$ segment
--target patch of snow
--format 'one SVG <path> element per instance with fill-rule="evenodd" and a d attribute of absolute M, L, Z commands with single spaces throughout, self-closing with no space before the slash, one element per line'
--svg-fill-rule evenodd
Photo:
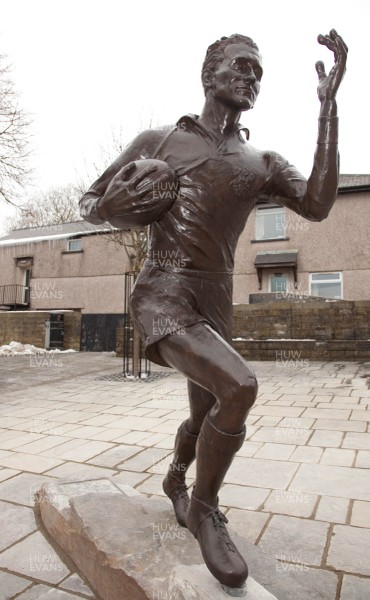
<path fill-rule="evenodd" d="M 30 344 L 24 344 L 17 342 L 13 341 L 6 345 L 0 346 L 0 356 L 15 356 L 26 355 L 45 354 L 68 353 L 72 353 L 77 351 L 71 349 L 65 350 L 55 349 L 47 350 L 43 348 L 39 348 Z"/>

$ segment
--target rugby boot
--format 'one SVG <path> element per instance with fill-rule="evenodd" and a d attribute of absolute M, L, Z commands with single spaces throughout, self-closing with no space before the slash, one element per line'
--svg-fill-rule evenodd
<path fill-rule="evenodd" d="M 206 565 L 210 571 L 230 595 L 242 595 L 248 574 L 248 567 L 242 556 L 231 539 L 226 528 L 227 519 L 219 509 L 217 494 L 227 471 L 235 454 L 241 447 L 245 438 L 245 426 L 240 434 L 229 434 L 221 431 L 214 426 L 208 414 L 200 431 L 196 448 L 197 464 L 196 482 L 186 517 L 186 524 L 190 532 L 194 535 L 198 542 Z"/>
<path fill-rule="evenodd" d="M 169 467 L 169 470 L 163 482 L 162 486 L 165 493 L 170 499 L 173 505 L 176 517 L 178 522 L 181 526 L 186 527 L 185 517 L 190 502 L 185 481 L 186 471 L 195 459 L 195 449 L 198 436 L 188 432 L 187 427 L 187 421 L 184 421 L 179 428 L 175 440 L 173 460 Z"/>

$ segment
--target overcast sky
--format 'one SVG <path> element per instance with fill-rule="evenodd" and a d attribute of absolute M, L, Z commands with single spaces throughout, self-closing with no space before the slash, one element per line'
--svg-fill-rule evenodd
<path fill-rule="evenodd" d="M 317 60 L 324 60 L 328 72 L 333 63 L 332 54 L 316 40 L 318 33 L 326 34 L 334 26 L 349 46 L 348 69 L 339 93 L 341 173 L 370 173 L 369 143 L 370 133 L 369 34 L 370 0 L 309 0 L 214 1 L 188 0 L 181 2 L 162 0 L 144 0 L 133 2 L 115 0 L 0 0 L 0 53 L 6 54 L 13 66 L 13 79 L 20 94 L 20 103 L 33 116 L 35 185 L 42 188 L 72 182 L 98 155 L 100 146 L 107 145 L 113 131 L 121 131 L 127 142 L 152 121 L 153 125 L 175 122 L 181 114 L 201 111 L 203 100 L 200 71 L 207 46 L 220 37 L 237 32 L 251 36 L 260 47 L 264 68 L 260 96 L 253 111 L 243 114 L 242 122 L 251 130 L 250 142 L 259 148 L 276 150 L 298 167 L 307 177 L 310 173 L 315 145 L 319 107 L 316 91 L 317 77 L 314 66 Z"/>

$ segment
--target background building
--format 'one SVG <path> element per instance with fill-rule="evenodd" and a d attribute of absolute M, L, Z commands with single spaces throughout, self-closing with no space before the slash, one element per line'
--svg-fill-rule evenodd
<path fill-rule="evenodd" d="M 328 218 L 320 223 L 309 222 L 282 206 L 258 204 L 252 212 L 239 242 L 236 257 L 234 283 L 234 301 L 237 305 L 270 300 L 273 293 L 283 300 L 289 300 L 298 294 L 306 299 L 310 296 L 346 300 L 368 300 L 370 287 L 369 244 L 370 202 L 370 175 L 341 175 L 338 197 Z M 29 311 L 72 311 L 81 313 L 81 350 L 111 350 L 115 348 L 115 333 L 118 326 L 122 326 L 125 310 L 125 273 L 133 268 L 121 235 L 118 239 L 109 228 L 80 221 L 73 223 L 14 231 L 0 239 L 0 309 L 4 311 L 24 310 Z"/>
<path fill-rule="evenodd" d="M 370 212 L 370 175 L 341 175 L 338 197 L 327 219 L 318 223 L 305 220 L 287 208 L 260 203 L 252 212 L 239 242 L 236 258 L 234 282 L 234 302 L 239 303 L 249 303 L 249 294 L 276 292 L 309 296 L 315 296 L 351 300 L 364 300 L 369 298 L 370 288 L 370 269 L 369 265 L 370 253 L 369 234 Z"/>

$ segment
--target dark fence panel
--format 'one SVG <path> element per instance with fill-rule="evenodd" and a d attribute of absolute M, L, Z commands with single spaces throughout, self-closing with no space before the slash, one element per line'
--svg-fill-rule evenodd
<path fill-rule="evenodd" d="M 126 316 L 125 314 L 82 314 L 81 323 L 81 351 L 93 351 L 95 352 L 116 351 L 116 333 L 117 327 L 123 327 Z"/>

